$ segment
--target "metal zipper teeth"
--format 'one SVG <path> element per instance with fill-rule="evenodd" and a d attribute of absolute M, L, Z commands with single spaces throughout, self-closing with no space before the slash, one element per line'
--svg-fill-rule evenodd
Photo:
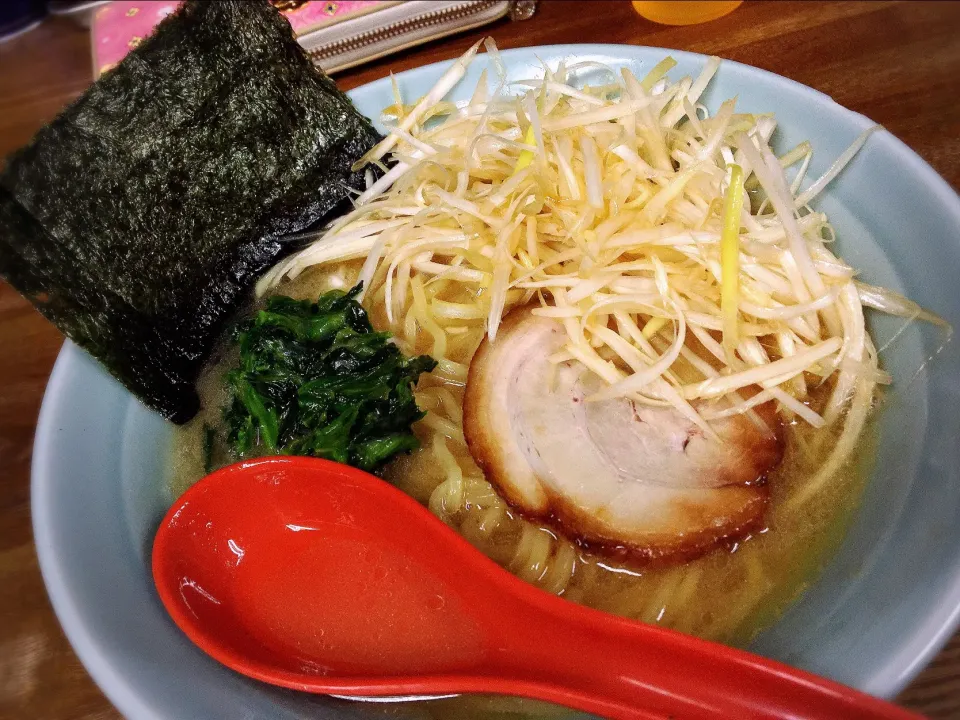
<path fill-rule="evenodd" d="M 348 52 L 353 52 L 363 48 L 412 31 L 420 30 L 449 21 L 463 19 L 483 12 L 498 4 L 499 0 L 483 0 L 469 5 L 433 11 L 380 28 L 327 44 L 321 47 L 309 50 L 307 53 L 315 63 Z"/>

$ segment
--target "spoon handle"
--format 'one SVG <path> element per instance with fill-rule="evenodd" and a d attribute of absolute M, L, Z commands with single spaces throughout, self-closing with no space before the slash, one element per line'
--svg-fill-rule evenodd
<path fill-rule="evenodd" d="M 515 688 L 544 699 L 618 720 L 646 720 L 672 718 L 687 720 L 772 719 L 918 720 L 919 716 L 894 705 L 826 679 L 742 651 L 594 611 L 542 593 L 536 601 L 528 594 L 525 613 L 518 611 L 510 635 L 520 644 L 504 643 L 499 660 L 501 667 L 523 686 Z"/>

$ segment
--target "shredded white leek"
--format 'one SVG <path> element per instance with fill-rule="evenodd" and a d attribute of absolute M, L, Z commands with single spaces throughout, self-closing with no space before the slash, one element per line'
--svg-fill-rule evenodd
<path fill-rule="evenodd" d="M 721 241 L 721 309 L 723 321 L 723 345 L 731 355 L 738 344 L 739 288 L 740 267 L 739 266 L 741 213 L 743 205 L 743 173 L 741 167 L 733 163 L 730 167 L 730 179 L 727 191 L 723 201 L 723 211 Z"/>
<path fill-rule="evenodd" d="M 504 315 L 519 304 L 537 302 L 536 313 L 562 322 L 568 341 L 553 362 L 579 362 L 603 382 L 592 400 L 621 397 L 655 405 L 671 405 L 714 437 L 710 423 L 772 400 L 784 415 L 820 427 L 833 422 L 846 423 L 823 471 L 828 474 L 844 462 L 863 428 L 877 382 L 887 379 L 864 323 L 864 305 L 909 318 L 943 322 L 899 295 L 855 281 L 856 271 L 827 248 L 834 232 L 826 216 L 807 206 L 843 170 L 875 129 L 866 130 L 818 181 L 800 190 L 813 150 L 805 142 L 778 158 L 768 143 L 777 123 L 772 116 L 737 113 L 734 100 L 725 101 L 712 118 L 698 102 L 721 63 L 711 58 L 697 78 L 666 79 L 675 62 L 667 57 L 644 78 L 593 63 L 544 68 L 543 78 L 508 81 L 495 44 L 484 43 L 499 81 L 491 91 L 485 71 L 468 103 L 454 104 L 446 96 L 464 75 L 480 44 L 474 45 L 419 103 L 388 108 L 395 127 L 364 160 L 372 163 L 392 150 L 396 165 L 358 197 L 356 208 L 308 247 L 271 271 L 257 289 L 262 292 L 309 266 L 362 258 L 366 298 L 382 298 L 392 330 L 404 338 L 419 330 L 439 349 L 481 322 L 493 342 Z M 438 356 L 440 376 L 459 382 L 466 378 L 466 365 Z M 578 69 L 603 70 L 606 86 L 581 86 L 574 78 Z M 832 393 L 821 408 L 810 404 L 810 389 L 829 380 Z M 784 169 L 799 163 L 794 182 L 788 183 Z M 752 205 L 747 190 L 765 195 Z M 456 298 L 435 288 L 457 287 Z"/>

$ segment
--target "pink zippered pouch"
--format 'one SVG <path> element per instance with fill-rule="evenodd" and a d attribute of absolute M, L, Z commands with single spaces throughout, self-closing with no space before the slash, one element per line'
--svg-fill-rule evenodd
<path fill-rule="evenodd" d="M 330 73 L 406 47 L 495 21 L 508 15 L 513 19 L 526 19 L 533 16 L 537 0 L 468 0 L 440 2 L 381 0 L 278 0 L 273 3 L 287 18 L 299 40 L 317 65 Z M 110 69 L 152 32 L 154 26 L 180 6 L 180 0 L 116 0 L 95 12 L 91 28 L 94 77 Z"/>
<path fill-rule="evenodd" d="M 92 37 L 95 75 L 99 75 L 115 65 L 134 47 L 153 31 L 154 26 L 178 8 L 180 0 L 163 1 L 151 0 L 116 0 L 96 12 L 92 28 Z M 387 0 L 340 0 L 321 2 L 312 1 L 283 12 L 298 36 L 330 24 L 366 14 L 380 6 L 395 4 Z"/>

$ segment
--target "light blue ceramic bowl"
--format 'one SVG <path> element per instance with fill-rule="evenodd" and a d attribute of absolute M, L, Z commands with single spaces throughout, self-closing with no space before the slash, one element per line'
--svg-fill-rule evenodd
<path fill-rule="evenodd" d="M 278 690 L 244 678 L 224 668 L 195 648 L 171 623 L 153 589 L 148 562 L 153 533 L 172 498 L 166 486 L 171 426 L 141 405 L 84 353 L 68 343 L 59 357 L 44 400 L 35 441 L 32 492 L 34 530 L 42 570 L 56 613 L 80 658 L 113 703 L 128 717 L 173 720 L 372 717 L 371 707 Z M 882 417 L 879 459 L 858 516 L 835 561 L 795 607 L 754 643 L 753 650 L 881 696 L 894 696 L 938 650 L 960 620 L 960 347 L 950 343 L 917 375 L 917 371 L 937 349 L 942 338 L 915 325 L 902 335 L 883 360 L 897 382 Z M 839 235 L 839 250 L 868 280 L 900 291 L 960 326 L 960 199 L 927 164 L 888 132 L 878 132 L 832 187 L 819 206 L 830 215 Z M 816 151 L 810 174 L 815 178 L 871 122 L 816 91 L 764 71 L 724 62 L 705 99 L 711 107 L 736 94 L 744 111 L 775 111 L 782 124 L 777 138 L 782 149 L 809 138 Z M 540 58 L 553 66 L 563 58 L 591 59 L 643 73 L 666 55 L 664 49 L 585 45 L 508 51 L 503 55 L 513 79 L 537 75 Z M 350 93 L 360 110 L 374 118 L 392 101 L 388 81 L 381 80 Z M 431 65 L 397 76 L 406 98 L 422 96 L 440 75 L 445 65 Z M 696 74 L 706 58 L 673 51 L 679 64 L 671 75 Z M 488 62 L 480 56 L 456 95 L 464 98 Z M 900 324 L 883 320 L 872 324 L 880 346 Z"/>

